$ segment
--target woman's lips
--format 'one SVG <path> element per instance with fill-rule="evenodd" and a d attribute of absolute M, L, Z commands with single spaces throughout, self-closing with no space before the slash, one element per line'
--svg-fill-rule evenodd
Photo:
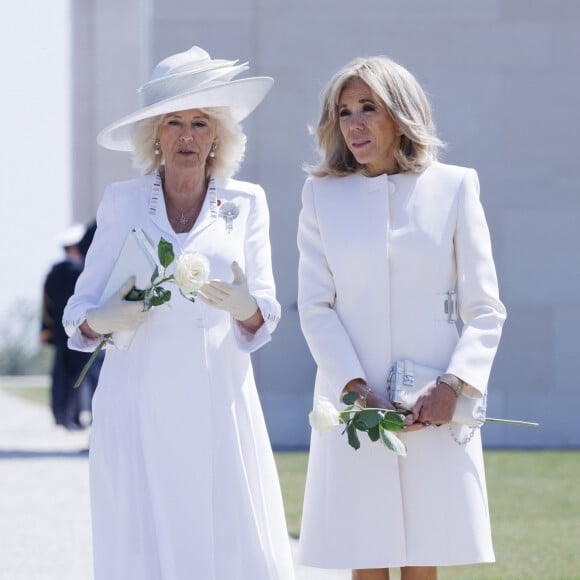
<path fill-rule="evenodd" d="M 365 140 L 367 141 L 355 142 L 354 142 L 351 144 L 354 149 L 362 148 L 363 147 L 369 144 L 370 144 L 370 140 Z"/>

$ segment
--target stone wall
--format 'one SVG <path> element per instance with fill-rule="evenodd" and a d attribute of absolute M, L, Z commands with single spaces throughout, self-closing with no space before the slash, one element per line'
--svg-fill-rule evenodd
<path fill-rule="evenodd" d="M 214 57 L 250 60 L 251 74 L 273 76 L 277 82 L 266 100 L 244 125 L 249 141 L 246 160 L 239 177 L 261 183 L 269 195 L 274 266 L 284 317 L 271 344 L 255 355 L 256 374 L 271 437 L 277 447 L 305 446 L 308 440 L 307 414 L 311 406 L 314 366 L 299 330 L 296 302 L 297 253 L 295 240 L 304 162 L 314 160 L 314 147 L 307 126 L 316 123 L 322 86 L 336 69 L 357 55 L 387 54 L 411 70 L 429 93 L 440 135 L 447 145 L 443 161 L 477 168 L 481 181 L 482 199 L 491 229 L 502 297 L 509 311 L 503 339 L 490 382 L 489 415 L 541 421 L 541 430 L 488 425 L 483 432 L 488 446 L 579 446 L 580 434 L 575 415 L 580 399 L 574 364 L 580 353 L 580 227 L 580 197 L 577 158 L 575 113 L 580 97 L 578 66 L 580 59 L 580 4 L 573 0 L 439 0 L 369 0 L 358 3 L 330 0 L 281 2 L 277 0 L 217 0 L 211 3 L 171 0 L 127 3 L 126 13 L 118 17 L 119 6 L 108 1 L 98 3 L 104 12 L 93 24 L 93 52 L 89 55 L 84 39 L 78 39 L 101 85 L 76 120 L 80 123 L 92 119 L 79 138 L 81 144 L 78 182 L 89 179 L 100 188 L 86 187 L 85 203 L 94 203 L 101 196 L 101 184 L 117 177 L 125 160 L 122 154 L 93 151 L 96 129 L 136 107 L 135 88 L 159 59 L 198 43 Z M 125 27 L 132 11 L 140 15 L 132 21 L 146 24 L 128 31 Z"/>

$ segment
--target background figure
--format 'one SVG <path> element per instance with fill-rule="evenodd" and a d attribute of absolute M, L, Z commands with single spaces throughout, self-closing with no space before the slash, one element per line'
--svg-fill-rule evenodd
<path fill-rule="evenodd" d="M 62 324 L 62 315 L 68 299 L 73 295 L 76 282 L 83 268 L 85 256 L 94 234 L 95 224 L 85 227 L 79 224 L 66 230 L 61 237 L 61 242 L 66 255 L 65 259 L 53 265 L 47 276 L 44 284 L 40 340 L 44 344 L 54 345 L 54 356 L 51 377 L 51 407 L 55 423 L 70 429 L 86 428 L 91 424 L 91 400 L 96 387 L 103 358 L 101 354 L 92 366 L 78 389 L 72 388 L 91 354 L 69 349 L 67 345 L 68 338 Z"/>
<path fill-rule="evenodd" d="M 431 119 L 430 105 L 417 81 L 407 70 L 385 57 L 356 59 L 334 75 L 325 93 L 317 134 L 322 160 L 304 184 L 298 238 L 300 258 L 298 307 L 303 331 L 318 368 L 314 390 L 340 408 L 346 392 L 357 393 L 360 406 L 393 408 L 386 395 L 386 378 L 395 360 L 407 360 L 436 369 L 430 390 L 418 399 L 400 435 L 408 454 L 402 458 L 364 436 L 356 453 L 337 429 L 325 434 L 312 433 L 301 535 L 301 559 L 308 566 L 353 569 L 353 580 L 388 580 L 390 567 L 401 567 L 403 580 L 435 579 L 437 567 L 494 561 L 480 433 L 452 421 L 459 396 L 483 401 L 506 312 L 500 300 L 488 229 L 479 197 L 479 180 L 475 170 L 437 162 L 438 139 Z M 460 337 L 447 300 L 456 287 L 463 326 Z"/>
<path fill-rule="evenodd" d="M 232 179 L 244 155 L 246 139 L 240 124 L 264 98 L 274 82 L 268 77 L 235 78 L 248 65 L 214 58 L 197 46 L 166 58 L 155 67 L 150 81 L 141 87 L 143 107 L 103 130 L 97 141 L 107 149 L 132 151 L 135 163 L 144 169 L 144 176 L 107 186 L 97 214 L 98 227 L 83 272 L 63 316 L 71 347 L 91 351 L 111 332 L 94 402 L 94 416 L 89 457 L 95 580 L 182 580 L 193 577 L 208 580 L 293 580 L 293 565 L 276 468 L 256 388 L 250 354 L 269 342 L 280 317 L 271 264 L 268 205 L 261 186 Z M 193 304 L 173 283 L 167 283 L 171 301 L 146 311 L 144 301 L 124 300 L 136 280 L 129 269 L 126 284 L 102 304 L 101 297 L 128 234 L 138 228 L 157 248 L 162 238 L 171 244 L 179 265 L 187 261 L 206 265 L 213 279 L 202 286 Z M 166 272 L 181 283 L 196 275 L 196 269 L 185 274 L 171 261 Z M 130 330 L 134 335 L 128 348 L 121 348 L 114 333 Z"/>

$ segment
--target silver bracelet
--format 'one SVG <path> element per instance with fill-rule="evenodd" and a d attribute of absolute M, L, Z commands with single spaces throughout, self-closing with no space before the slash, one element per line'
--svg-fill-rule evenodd
<path fill-rule="evenodd" d="M 361 400 L 360 406 L 364 408 L 366 408 L 367 404 L 367 400 L 369 393 L 373 391 L 372 390 L 367 384 L 363 393 L 359 393 L 359 397 Z"/>
<path fill-rule="evenodd" d="M 446 373 L 437 377 L 437 383 L 442 382 L 449 386 L 454 392 L 457 398 L 459 397 L 462 391 L 464 386 L 464 382 L 453 374 Z"/>

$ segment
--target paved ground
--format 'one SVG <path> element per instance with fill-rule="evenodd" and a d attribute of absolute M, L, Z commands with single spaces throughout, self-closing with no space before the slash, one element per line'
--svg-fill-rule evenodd
<path fill-rule="evenodd" d="M 24 401 L 0 391 L 0 580 L 92 580 L 92 563 L 88 490 L 88 432 L 70 432 L 54 425 L 49 411 L 43 407 Z M 348 580 L 351 574 L 346 571 L 327 571 L 297 566 L 295 580 Z M 292 549 L 296 553 L 297 543 L 292 540 Z"/>

